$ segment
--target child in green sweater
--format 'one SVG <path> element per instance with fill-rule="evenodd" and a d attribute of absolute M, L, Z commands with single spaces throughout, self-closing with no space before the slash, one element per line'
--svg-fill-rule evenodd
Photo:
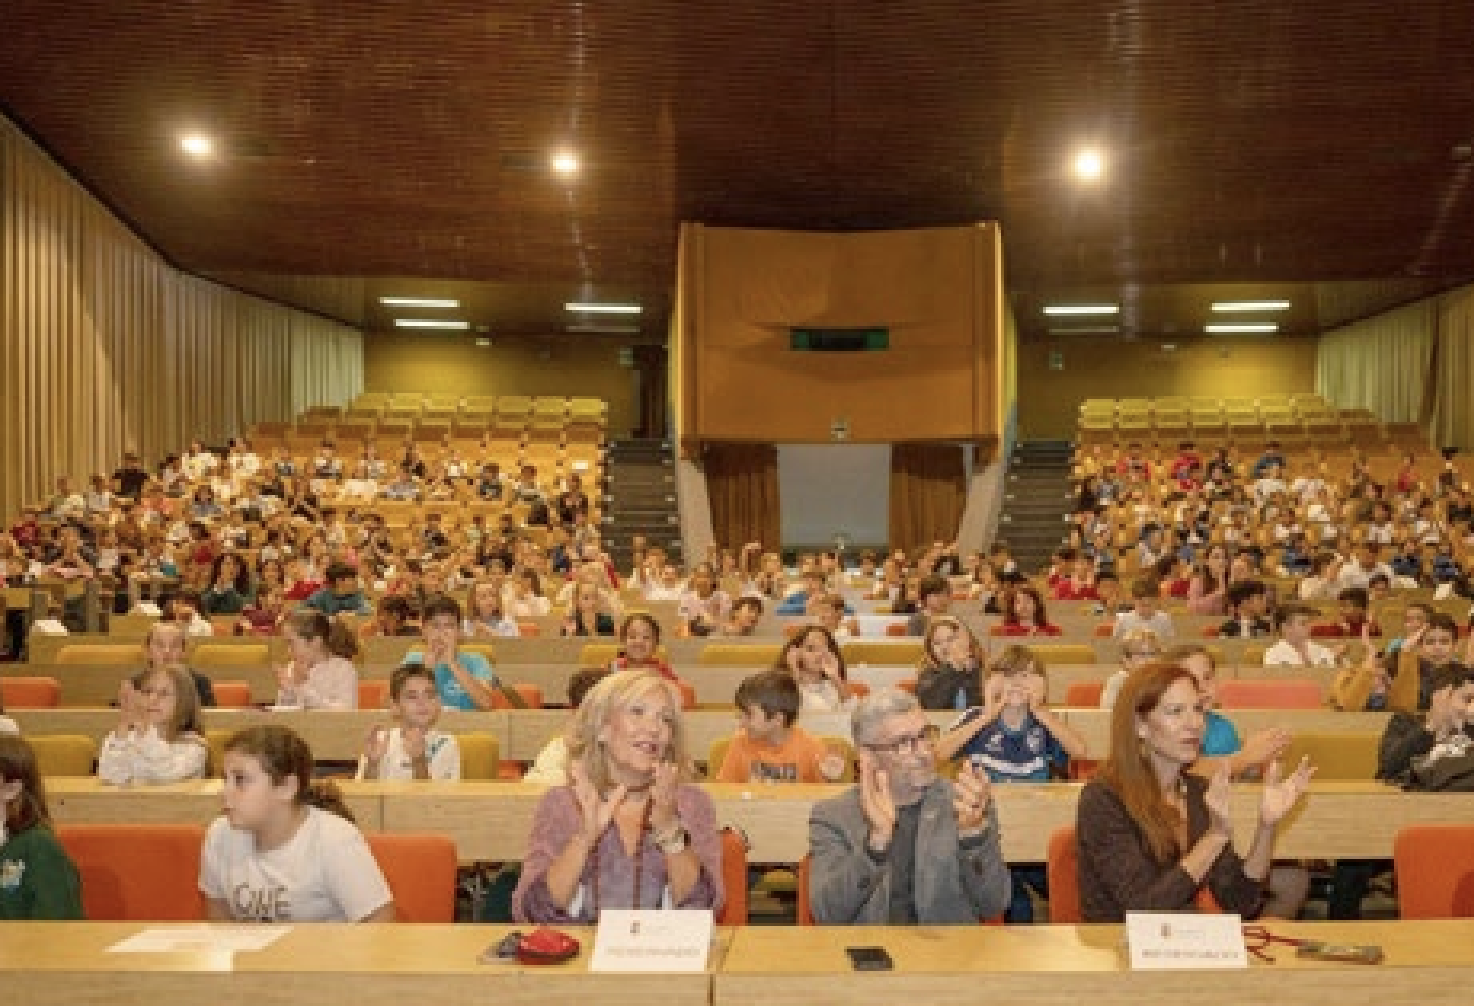
<path fill-rule="evenodd" d="M 76 868 L 51 829 L 44 789 L 31 745 L 20 736 L 0 735 L 0 921 L 83 919 L 80 877 Z"/>

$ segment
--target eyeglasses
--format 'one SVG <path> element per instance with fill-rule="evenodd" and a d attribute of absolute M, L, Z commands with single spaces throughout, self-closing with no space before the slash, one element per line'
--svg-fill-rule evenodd
<path fill-rule="evenodd" d="M 865 745 L 869 750 L 894 754 L 914 754 L 934 746 L 940 734 L 940 728 L 933 724 L 929 724 L 919 732 L 902 736 L 888 743 L 874 743 Z"/>

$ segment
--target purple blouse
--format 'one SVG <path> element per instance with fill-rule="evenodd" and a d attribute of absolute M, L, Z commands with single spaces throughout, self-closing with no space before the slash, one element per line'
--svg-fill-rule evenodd
<path fill-rule="evenodd" d="M 636 858 L 628 857 L 617 826 L 610 825 L 586 860 L 579 889 L 567 910 L 553 903 L 546 881 L 547 870 L 581 826 L 581 813 L 571 786 L 550 789 L 540 801 L 534 815 L 530 843 L 513 900 L 513 914 L 518 922 L 577 924 L 596 922 L 599 907 L 627 909 L 635 906 L 634 888 L 637 859 L 641 863 L 640 908 L 662 908 L 667 882 L 666 860 L 647 831 L 642 838 Z M 714 806 L 709 796 L 697 786 L 681 785 L 676 792 L 677 812 L 701 865 L 700 875 L 685 899 L 669 907 L 719 909 L 723 902 L 721 839 L 716 826 Z M 594 905 L 593 876 L 596 862 L 599 868 L 599 905 Z"/>

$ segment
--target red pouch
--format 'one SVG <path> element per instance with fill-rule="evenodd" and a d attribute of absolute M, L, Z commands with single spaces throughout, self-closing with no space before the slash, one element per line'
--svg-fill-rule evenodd
<path fill-rule="evenodd" d="M 540 927 L 522 938 L 518 945 L 517 956 L 518 962 L 525 965 L 561 964 L 573 959 L 580 953 L 580 941 L 560 931 L 546 927 Z"/>

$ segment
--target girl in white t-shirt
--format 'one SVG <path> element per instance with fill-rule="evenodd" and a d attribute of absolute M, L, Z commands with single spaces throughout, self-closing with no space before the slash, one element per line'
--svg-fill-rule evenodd
<path fill-rule="evenodd" d="M 313 784 L 313 756 L 307 744 L 289 728 L 267 724 L 239 731 L 226 742 L 224 757 L 224 814 L 211 823 L 202 851 L 199 886 L 207 900 L 208 917 L 213 921 L 298 922 L 394 922 L 394 900 L 383 874 L 336 788 L 330 783 Z"/>
<path fill-rule="evenodd" d="M 397 725 L 390 727 L 374 726 L 366 739 L 357 774 L 357 779 L 418 779 L 457 780 L 461 777 L 460 751 L 456 736 L 434 729 L 443 709 L 433 670 L 422 662 L 401 664 L 390 676 L 390 694 Z"/>
<path fill-rule="evenodd" d="M 203 777 L 207 771 L 208 747 L 198 728 L 199 704 L 197 689 L 190 673 L 178 664 L 152 667 L 123 682 L 119 693 L 120 720 L 117 727 L 103 738 L 97 771 L 101 781 L 117 785 L 169 783 Z"/>

